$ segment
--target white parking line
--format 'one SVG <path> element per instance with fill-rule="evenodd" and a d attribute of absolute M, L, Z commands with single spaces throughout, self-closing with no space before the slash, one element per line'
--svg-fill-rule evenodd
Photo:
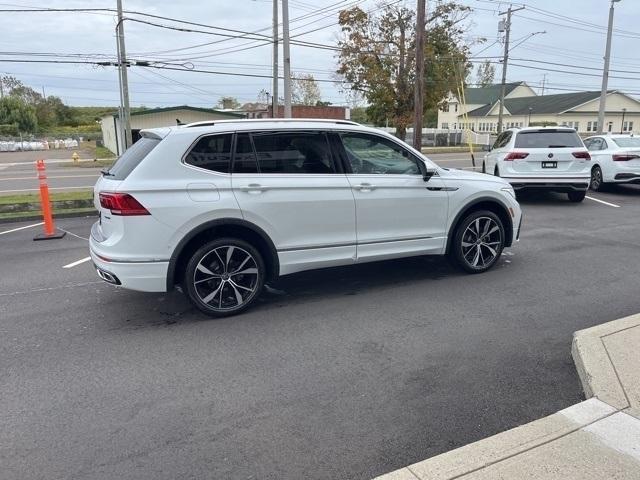
<path fill-rule="evenodd" d="M 601 203 L 615 208 L 619 208 L 622 206 L 611 203 L 589 196 L 585 196 L 585 198 L 589 199 L 596 202 Z"/>
<path fill-rule="evenodd" d="M 86 257 L 84 258 L 61 267 L 67 269 L 72 268 L 76 266 L 91 260 L 91 257 Z"/>
<path fill-rule="evenodd" d="M 26 226 L 20 227 L 13 229 L 5 231 L 0 232 L 0 235 L 4 235 L 5 234 L 14 232 L 42 225 L 45 222 L 40 222 L 38 223 Z"/>

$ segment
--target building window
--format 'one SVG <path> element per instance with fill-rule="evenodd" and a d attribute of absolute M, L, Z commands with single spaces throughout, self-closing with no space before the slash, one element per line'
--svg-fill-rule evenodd
<path fill-rule="evenodd" d="M 613 128 L 613 122 L 609 121 L 611 122 L 608 122 L 607 129 L 608 132 L 612 132 Z"/>
<path fill-rule="evenodd" d="M 442 109 L 443 112 L 449 112 L 449 104 L 445 104 Z"/>
<path fill-rule="evenodd" d="M 633 122 L 631 122 L 625 121 L 623 125 L 623 132 L 631 132 L 633 129 Z"/>
<path fill-rule="evenodd" d="M 587 132 L 597 132 L 598 126 L 598 122 L 596 121 L 592 122 L 591 121 L 587 122 Z"/>
<path fill-rule="evenodd" d="M 449 129 L 449 125 L 448 122 L 443 122 L 442 125 L 442 127 L 440 128 L 445 129 Z"/>
<path fill-rule="evenodd" d="M 458 104 L 456 103 L 454 104 L 455 112 L 458 112 Z"/>

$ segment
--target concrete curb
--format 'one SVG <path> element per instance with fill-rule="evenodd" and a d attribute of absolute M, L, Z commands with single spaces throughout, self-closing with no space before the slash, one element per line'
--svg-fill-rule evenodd
<path fill-rule="evenodd" d="M 595 397 L 619 409 L 638 408 L 630 398 L 609 351 L 608 344 L 615 335 L 640 326 L 640 314 L 638 314 L 575 332 L 572 345 L 572 354 L 585 394 L 588 398 Z M 638 346 L 633 353 L 638 356 Z"/>
<path fill-rule="evenodd" d="M 591 399 L 567 408 L 549 416 L 431 458 L 376 478 L 376 480 L 450 480 L 470 474 L 566 436 L 616 413 L 616 409 L 596 399 Z"/>
<path fill-rule="evenodd" d="M 53 214 L 54 220 L 59 219 L 67 218 L 84 217 L 93 217 L 98 215 L 97 211 L 93 210 L 94 211 L 88 210 L 90 211 L 66 213 L 62 212 Z M 42 221 L 41 215 L 36 215 L 32 216 L 28 216 L 8 218 L 0 219 L 0 224 L 12 223 L 16 223 L 26 221 Z"/>
<path fill-rule="evenodd" d="M 637 346 L 640 342 L 640 314 L 575 332 L 572 346 L 572 353 L 585 393 L 589 399 L 546 417 L 383 475 L 375 480 L 451 480 L 464 477 L 471 479 L 516 478 L 626 478 L 640 479 L 640 383 L 636 377 L 640 372 L 640 357 Z"/>

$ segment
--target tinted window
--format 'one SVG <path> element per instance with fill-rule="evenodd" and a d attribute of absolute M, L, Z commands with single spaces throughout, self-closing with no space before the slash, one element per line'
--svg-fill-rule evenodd
<path fill-rule="evenodd" d="M 516 133 L 515 148 L 569 148 L 582 147 L 583 145 L 579 136 L 575 131 L 547 130 L 542 130 L 538 131 L 529 131 Z"/>
<path fill-rule="evenodd" d="M 200 138 L 190 151 L 185 158 L 185 163 L 194 166 L 205 169 L 222 173 L 229 173 L 230 169 L 232 133 L 221 135 L 207 136 Z"/>
<path fill-rule="evenodd" d="M 326 135 L 320 132 L 293 132 L 289 133 L 264 133 L 252 135 L 253 142 L 258 161 L 260 173 L 313 174 L 329 174 L 335 172 L 331 152 Z"/>
<path fill-rule="evenodd" d="M 585 142 L 585 144 L 590 151 L 595 151 L 600 150 L 602 149 L 603 141 L 601 138 L 593 138 L 588 140 L 588 146 Z"/>
<path fill-rule="evenodd" d="M 630 138 L 616 138 L 611 140 L 617 145 L 617 146 L 625 148 L 640 148 L 640 138 L 634 138 L 628 137 Z"/>
<path fill-rule="evenodd" d="M 109 177 L 115 180 L 124 180 L 138 165 L 160 142 L 160 139 L 152 138 L 142 137 L 120 156 L 113 166 L 109 169 Z"/>
<path fill-rule="evenodd" d="M 258 171 L 257 162 L 251 139 L 248 133 L 241 133 L 236 135 L 236 145 L 233 163 L 233 173 L 257 173 Z"/>
<path fill-rule="evenodd" d="M 375 135 L 350 133 L 342 135 L 342 140 L 352 172 L 356 174 L 421 174 L 416 160 L 410 152 L 392 141 Z"/>

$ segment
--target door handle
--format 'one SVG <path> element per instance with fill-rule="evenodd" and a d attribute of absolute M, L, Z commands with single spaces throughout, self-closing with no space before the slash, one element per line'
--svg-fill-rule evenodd
<path fill-rule="evenodd" d="M 354 185 L 353 188 L 355 189 L 362 192 L 366 192 L 374 190 L 377 186 L 367 183 L 360 183 L 362 184 Z"/>
<path fill-rule="evenodd" d="M 260 185 L 261 184 L 248 184 L 250 185 L 240 187 L 241 192 L 254 193 L 261 193 L 267 190 L 269 188 L 268 187 Z"/>

